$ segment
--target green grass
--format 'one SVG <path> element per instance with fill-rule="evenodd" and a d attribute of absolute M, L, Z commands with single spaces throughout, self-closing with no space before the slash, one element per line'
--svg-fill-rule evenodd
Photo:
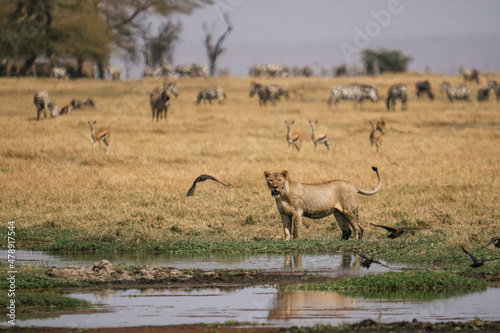
<path fill-rule="evenodd" d="M 385 290 L 396 291 L 400 290 L 407 291 L 432 290 L 453 289 L 480 289 L 486 287 L 486 281 L 464 277 L 448 273 L 431 271 L 410 271 L 408 272 L 389 272 L 382 274 L 346 278 L 329 283 L 318 283 L 308 284 L 286 287 L 292 289 L 308 290 L 331 291 L 347 292 L 348 293 L 370 291 L 378 291 Z"/>
<path fill-rule="evenodd" d="M 57 294 L 45 292 L 41 293 L 37 292 L 17 292 L 15 298 L 15 303 L 17 311 L 26 312 L 34 309 L 41 310 L 72 310 L 89 308 L 92 304 L 88 301 L 76 299 Z M 0 295 L 0 306 L 3 310 L 9 305 L 10 300 L 5 292 Z"/>

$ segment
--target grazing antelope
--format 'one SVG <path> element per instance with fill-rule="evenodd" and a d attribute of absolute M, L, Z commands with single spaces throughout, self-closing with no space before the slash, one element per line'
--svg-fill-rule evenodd
<path fill-rule="evenodd" d="M 286 137 L 288 144 L 288 149 L 289 153 L 293 144 L 297 150 L 298 151 L 300 151 L 302 144 L 302 138 L 300 133 L 296 131 L 292 132 L 291 131 L 291 127 L 294 123 L 294 119 L 289 123 L 286 119 L 285 121 L 287 128 L 287 133 Z"/>
<path fill-rule="evenodd" d="M 95 144 L 97 140 L 99 143 L 99 149 L 101 149 L 101 141 L 105 142 L 106 147 L 106 151 L 107 153 L 110 143 L 110 129 L 100 129 L 96 131 L 94 131 L 94 126 L 96 122 L 96 121 L 90 122 L 92 121 L 88 121 L 91 131 L 91 136 L 93 140 L 93 151 L 95 151 Z"/>
<path fill-rule="evenodd" d="M 376 124 L 376 128 L 383 134 L 385 134 L 385 131 L 387 123 L 385 119 L 385 117 L 381 117 L 381 118 Z"/>
<path fill-rule="evenodd" d="M 70 104 L 68 104 L 62 107 L 60 113 L 59 111 L 59 115 L 70 114 L 72 115 L 74 110 L 74 107 Z"/>
<path fill-rule="evenodd" d="M 377 130 L 377 125 L 373 122 L 370 121 L 370 123 L 372 127 L 372 132 L 370 133 L 371 149 L 373 148 L 373 144 L 377 145 L 376 146 L 377 152 L 382 144 L 382 139 L 383 133 L 378 128 Z"/>
<path fill-rule="evenodd" d="M 316 125 L 318 121 L 317 120 L 314 122 L 309 121 L 309 123 L 312 129 L 312 139 L 314 143 L 315 151 L 317 151 L 317 145 L 318 143 L 323 144 L 327 147 L 328 151 L 328 154 L 330 154 L 330 147 L 329 140 L 330 136 L 329 133 L 323 132 L 315 133 Z"/>

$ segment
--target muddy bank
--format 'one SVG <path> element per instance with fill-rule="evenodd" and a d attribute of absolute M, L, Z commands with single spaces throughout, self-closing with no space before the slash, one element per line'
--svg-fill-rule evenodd
<path fill-rule="evenodd" d="M 127 269 L 121 267 L 113 264 L 106 260 L 102 260 L 90 267 L 78 267 L 72 266 L 61 268 L 51 268 L 47 269 L 46 274 L 51 277 L 67 280 L 83 282 L 89 283 L 95 285 L 103 284 L 125 286 L 145 284 L 149 286 L 152 284 L 161 285 L 188 285 L 195 286 L 199 285 L 230 284 L 238 285 L 242 286 L 250 284 L 292 284 L 290 283 L 325 281 L 330 278 L 321 277 L 316 274 L 298 273 L 293 273 L 265 272 L 258 270 L 210 270 L 206 271 L 198 269 L 180 269 L 169 267 L 146 267 Z"/>
<path fill-rule="evenodd" d="M 84 332 L 91 333 L 147 333 L 166 332 L 181 333 L 200 332 L 239 333 L 270 333 L 274 332 L 283 333 L 287 332 L 294 333 L 358 332 L 458 332 L 500 332 L 500 321 L 485 321 L 477 320 L 465 322 L 450 322 L 436 323 L 420 322 L 415 320 L 410 322 L 404 321 L 385 324 L 377 323 L 368 319 L 352 325 L 343 325 L 339 327 L 327 325 L 323 326 L 303 327 L 280 327 L 282 328 L 257 326 L 255 327 L 229 327 L 222 325 L 188 325 L 156 326 L 112 328 L 85 329 Z M 9 328 L 0 328 L 0 332 L 13 332 L 46 333 L 50 332 L 63 333 L 82 332 L 82 329 L 38 327 L 25 328 L 15 327 Z"/>

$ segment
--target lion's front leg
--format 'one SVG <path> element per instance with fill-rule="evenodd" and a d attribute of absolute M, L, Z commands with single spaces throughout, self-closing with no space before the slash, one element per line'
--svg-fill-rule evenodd
<path fill-rule="evenodd" d="M 291 239 L 292 225 L 292 217 L 284 213 L 280 213 L 284 230 L 285 236 L 285 240 L 289 240 Z"/>
<path fill-rule="evenodd" d="M 293 219 L 294 228 L 293 229 L 293 233 L 294 239 L 299 239 L 301 238 L 302 220 L 302 213 L 295 213 Z"/>

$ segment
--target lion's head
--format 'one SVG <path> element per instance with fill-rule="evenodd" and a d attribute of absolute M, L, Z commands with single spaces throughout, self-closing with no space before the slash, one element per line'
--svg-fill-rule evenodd
<path fill-rule="evenodd" d="M 275 198 L 278 198 L 282 192 L 288 182 L 288 179 L 289 175 L 288 171 L 285 170 L 280 173 L 272 173 L 268 171 L 265 171 L 264 174 L 268 186 L 271 191 L 271 195 Z"/>

